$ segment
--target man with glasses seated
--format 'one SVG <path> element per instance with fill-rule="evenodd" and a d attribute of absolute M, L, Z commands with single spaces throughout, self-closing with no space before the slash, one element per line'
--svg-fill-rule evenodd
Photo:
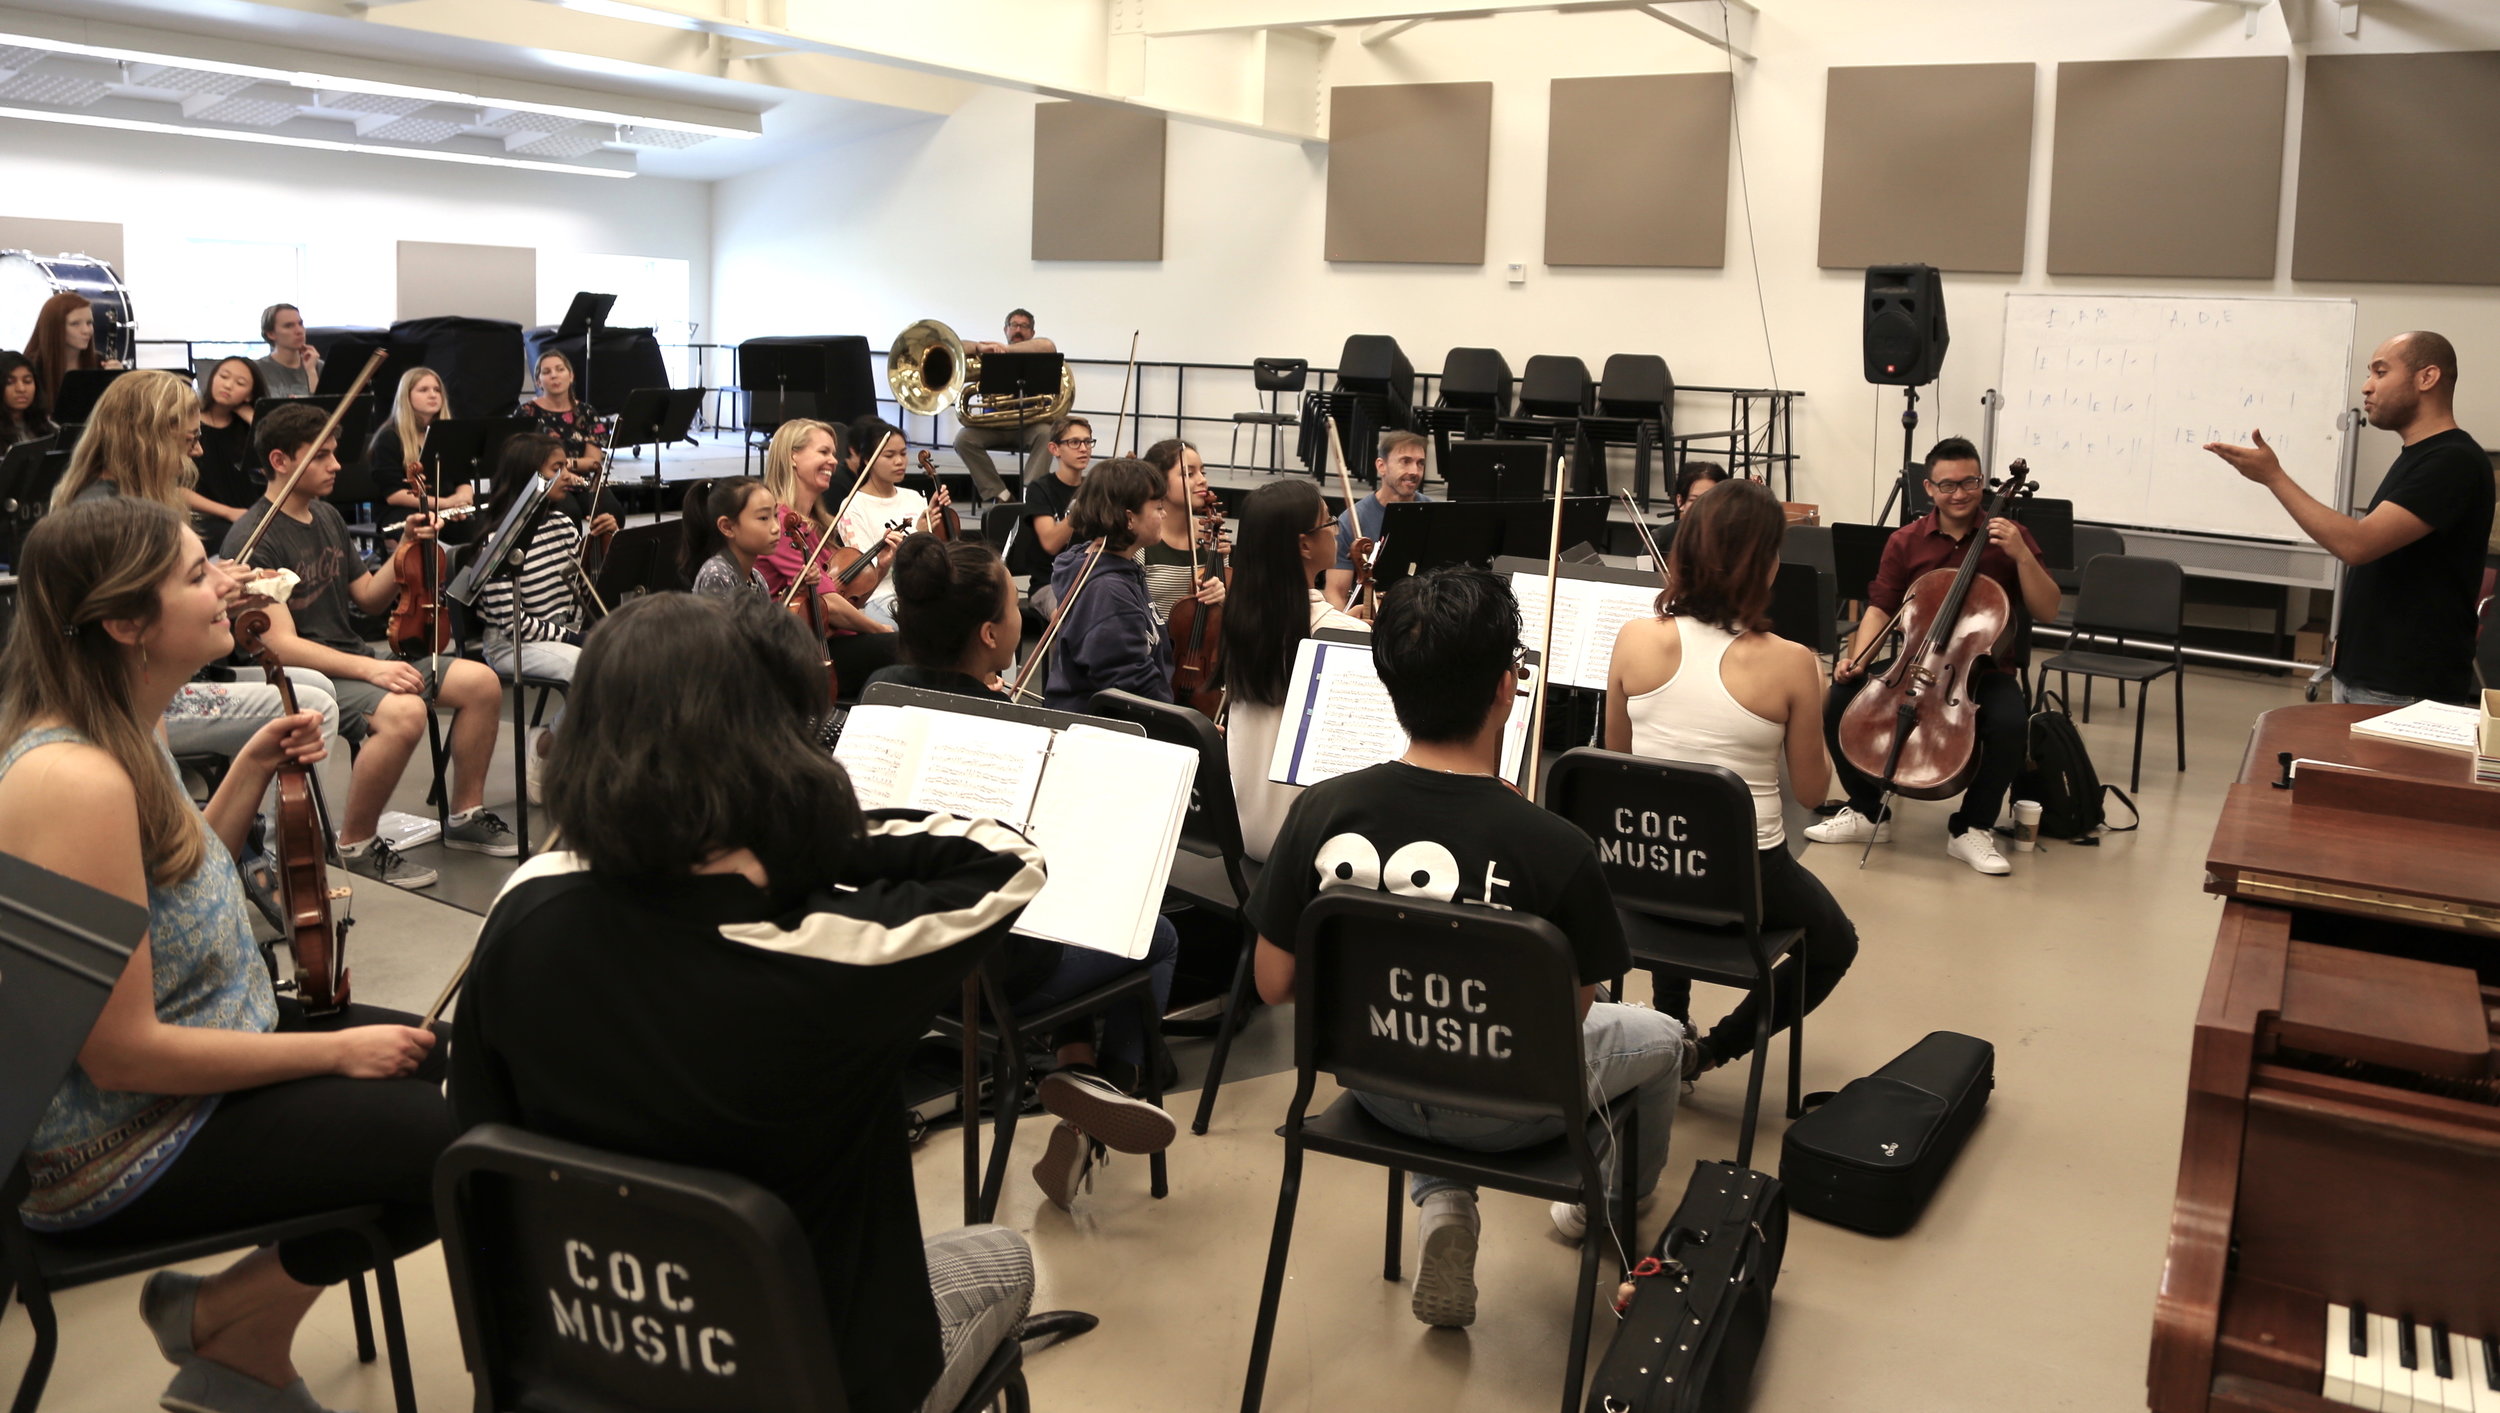
<path fill-rule="evenodd" d="M 1867 612 L 1837 663 L 1825 710 L 1825 729 L 1835 767 L 1849 803 L 1831 818 L 1804 831 L 1812 842 L 1861 845 L 1889 840 L 1892 828 L 1880 781 L 1853 766 L 1839 747 L 1838 728 L 1843 714 L 1865 684 L 1866 657 L 1883 636 L 1913 583 L 1928 570 L 1959 568 L 1988 490 L 1978 452 L 1966 438 L 1953 437 L 1938 441 L 1925 458 L 1926 485 L 1935 509 L 1890 535 L 1867 595 Z M 1993 828 L 2026 757 L 2029 705 L 2016 678 L 2028 634 L 2018 634 L 2014 652 L 1976 676 L 1978 765 L 1971 786 L 1947 824 L 1947 854 L 1985 875 L 2006 875 L 2011 869 L 1994 842 Z M 1998 582 L 2029 621 L 2053 620 L 2059 609 L 2061 592 L 2042 562 L 2038 543 L 2029 530 L 2009 517 L 1990 520 L 1978 571 Z"/>
<path fill-rule="evenodd" d="M 990 454 L 993 450 L 1020 449 L 1019 474 L 1029 469 L 1030 458 L 1052 439 L 1053 428 L 1047 423 L 1032 423 L 1021 426 L 962 426 L 952 444 L 974 482 L 982 505 L 1008 498 L 1008 490 Z M 1036 336 L 1034 315 L 1021 307 L 1010 311 L 1004 323 L 1005 342 L 969 341 L 965 350 L 975 357 L 996 353 L 1046 353 L 1058 351 L 1053 340 Z"/>

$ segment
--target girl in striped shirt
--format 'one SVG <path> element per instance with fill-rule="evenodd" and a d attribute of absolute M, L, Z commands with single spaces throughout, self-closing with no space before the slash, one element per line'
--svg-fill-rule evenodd
<path fill-rule="evenodd" d="M 516 662 L 524 677 L 570 682 L 580 651 L 581 636 L 578 552 L 585 535 L 612 534 L 618 527 L 613 515 L 598 513 L 585 525 L 560 512 L 560 506 L 585 480 L 571 469 L 563 444 L 549 434 L 514 435 L 501 451 L 485 514 L 487 523 L 497 525 L 534 478 L 550 482 L 548 492 L 525 535 L 511 572 L 490 579 L 476 605 L 485 628 L 484 649 L 488 663 L 507 680 L 514 678 Z M 543 761 L 562 706 L 555 717 L 536 731 L 532 749 Z"/>

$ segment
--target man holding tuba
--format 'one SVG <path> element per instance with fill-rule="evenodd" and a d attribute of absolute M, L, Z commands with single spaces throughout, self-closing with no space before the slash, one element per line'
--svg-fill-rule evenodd
<path fill-rule="evenodd" d="M 1007 488 L 990 455 L 991 451 L 1020 447 L 1019 474 L 1029 468 L 1030 458 L 1044 449 L 1049 439 L 1051 416 L 1042 416 L 1020 430 L 1014 425 L 963 425 L 952 443 L 970 475 L 983 504 L 1007 498 Z M 965 345 L 971 355 L 1011 352 L 1042 353 L 1057 351 L 1053 341 L 1036 336 L 1034 315 L 1019 307 L 1009 312 L 1004 323 L 1005 342 L 975 341 Z"/>

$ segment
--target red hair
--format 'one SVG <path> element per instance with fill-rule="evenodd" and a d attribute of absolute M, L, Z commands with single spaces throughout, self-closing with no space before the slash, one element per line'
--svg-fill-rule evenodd
<path fill-rule="evenodd" d="M 65 373 L 72 368 L 97 369 L 103 367 L 103 357 L 96 347 L 92 333 L 87 349 L 72 352 L 65 329 L 70 315 L 77 310 L 93 308 L 84 296 L 65 291 L 51 297 L 42 306 L 24 352 L 37 371 L 41 406 L 48 409 L 57 405 L 59 387 Z"/>

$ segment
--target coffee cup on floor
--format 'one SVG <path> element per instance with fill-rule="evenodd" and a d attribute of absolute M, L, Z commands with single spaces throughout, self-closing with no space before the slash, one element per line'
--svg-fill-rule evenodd
<path fill-rule="evenodd" d="M 2013 802 L 2014 826 L 2014 846 L 2019 851 L 2032 851 L 2036 845 L 2043 806 L 2037 801 L 2017 800 Z"/>

